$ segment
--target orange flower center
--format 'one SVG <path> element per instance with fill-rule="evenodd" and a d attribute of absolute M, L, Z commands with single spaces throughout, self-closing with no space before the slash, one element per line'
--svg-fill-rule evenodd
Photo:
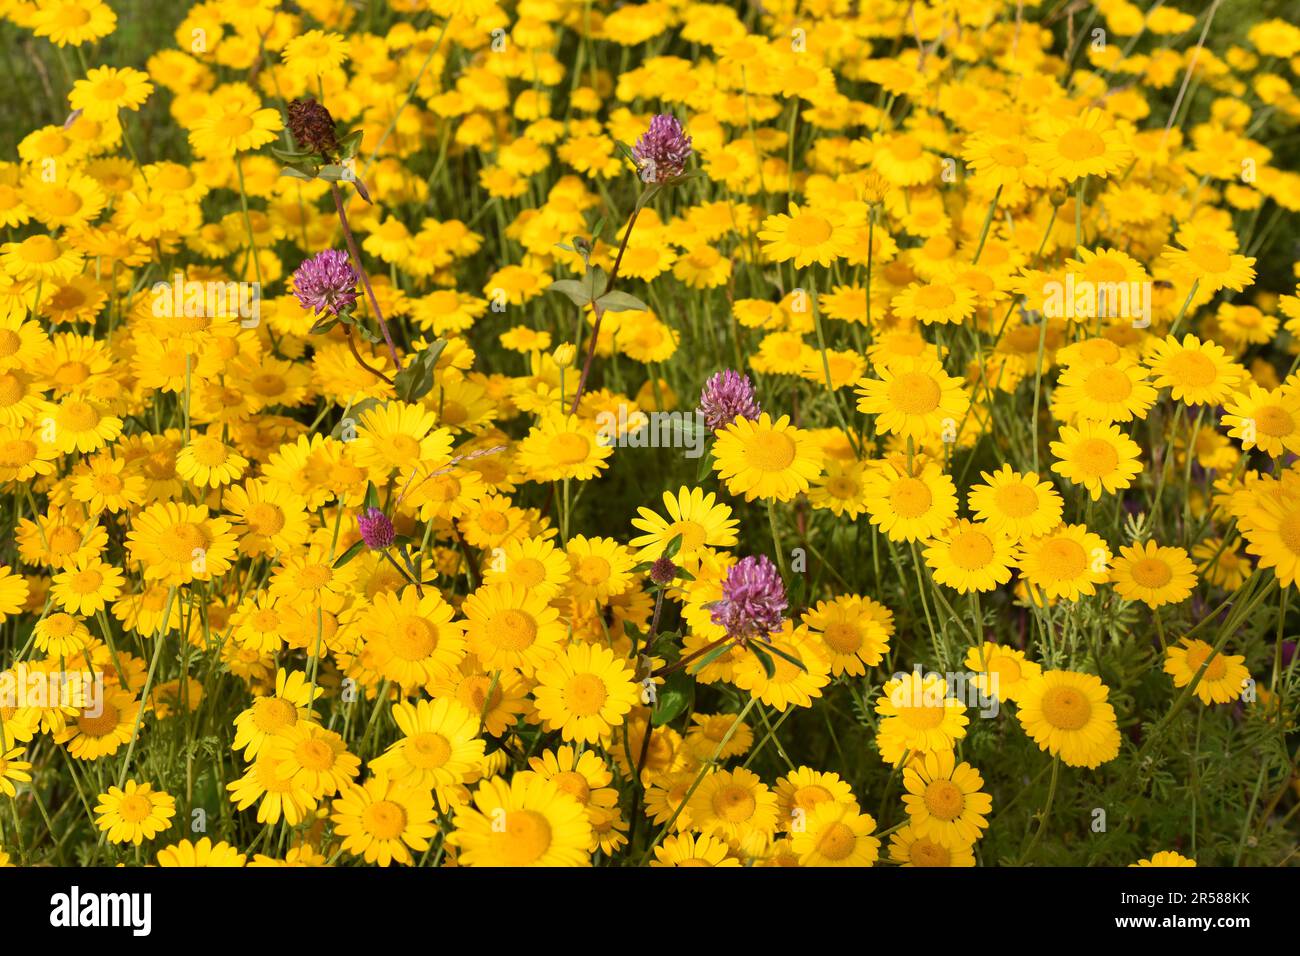
<path fill-rule="evenodd" d="M 771 472 L 779 472 L 790 466 L 795 459 L 798 447 L 791 438 L 780 432 L 762 432 L 754 435 L 747 449 L 749 462 L 760 471 Z"/>
<path fill-rule="evenodd" d="M 896 377 L 891 384 L 889 390 L 889 400 L 898 410 L 907 415 L 923 415 L 933 411 L 939 406 L 942 394 L 939 384 L 928 374 L 921 372 L 908 372 Z"/>
<path fill-rule="evenodd" d="M 901 517 L 907 519 L 915 519 L 925 514 L 930 508 L 933 502 L 933 496 L 928 486 L 919 478 L 903 477 L 896 482 L 890 494 L 890 502 L 895 512 Z"/>
<path fill-rule="evenodd" d="M 712 808 L 717 817 L 732 823 L 739 823 L 749 820 L 753 815 L 757 807 L 756 799 L 749 790 L 737 784 L 722 786 L 715 794 L 712 801 Z"/>
<path fill-rule="evenodd" d="M 537 623 L 527 612 L 512 608 L 502 612 L 493 619 L 492 623 L 495 640 L 503 648 L 513 651 L 522 651 L 531 646 L 537 635 Z"/>
<path fill-rule="evenodd" d="M 568 710 L 580 717 L 594 716 L 599 714 L 608 697 L 608 691 L 603 681 L 595 674 L 585 673 L 573 676 L 566 685 L 565 696 Z"/>
<path fill-rule="evenodd" d="M 1043 696 L 1041 705 L 1043 717 L 1058 730 L 1077 731 L 1087 725 L 1092 712 L 1092 705 L 1086 696 L 1076 688 L 1065 686 L 1059 686 L 1049 689 Z"/>
<path fill-rule="evenodd" d="M 1172 580 L 1172 571 L 1168 564 L 1158 558 L 1144 558 L 1133 563 L 1131 567 L 1131 573 L 1135 582 L 1144 587 L 1154 589 L 1162 588 Z"/>
<path fill-rule="evenodd" d="M 1057 150 L 1062 157 L 1073 162 L 1078 162 L 1093 159 L 1104 154 L 1106 147 L 1103 137 L 1094 131 L 1085 129 L 1073 128 L 1057 139 Z"/>
<path fill-rule="evenodd" d="M 930 814 L 943 821 L 951 821 L 959 817 L 964 807 L 964 799 L 961 789 L 948 779 L 939 779 L 931 782 L 926 788 L 924 795 L 924 803 Z"/>
<path fill-rule="evenodd" d="M 954 535 L 949 546 L 949 554 L 954 563 L 963 570 L 972 571 L 987 567 L 994 557 L 995 553 L 993 544 L 988 535 L 976 530 L 972 530 Z"/>
<path fill-rule="evenodd" d="M 395 840 L 401 837 L 406 825 L 406 812 L 400 804 L 385 799 L 368 806 L 362 815 L 362 821 L 367 831 L 379 840 Z"/>

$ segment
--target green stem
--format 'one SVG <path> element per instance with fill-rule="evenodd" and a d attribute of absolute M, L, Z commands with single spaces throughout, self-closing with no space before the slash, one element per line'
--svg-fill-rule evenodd
<path fill-rule="evenodd" d="M 785 568 L 783 547 L 776 520 L 774 503 L 772 499 L 767 499 L 767 513 L 777 561 L 778 569 L 783 577 L 785 576 Z"/>
<path fill-rule="evenodd" d="M 1043 811 L 1039 817 L 1039 824 L 1029 844 L 1021 856 L 1019 863 L 1023 865 L 1027 862 L 1042 836 L 1047 826 L 1056 793 L 1061 759 L 1058 754 L 1053 758 L 1052 771 L 1049 784 L 1049 788 Z"/>
<path fill-rule="evenodd" d="M 977 265 L 983 250 L 1003 187 L 999 185 L 989 205 L 983 224 L 975 254 L 972 261 L 972 265 Z"/>

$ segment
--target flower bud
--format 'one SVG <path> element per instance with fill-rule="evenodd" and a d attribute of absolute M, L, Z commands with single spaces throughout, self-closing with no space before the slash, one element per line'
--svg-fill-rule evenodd
<path fill-rule="evenodd" d="M 338 150 L 338 143 L 334 120 L 328 109 L 313 98 L 295 100 L 289 104 L 287 111 L 287 124 L 289 129 L 300 148 L 318 153 L 328 157 Z"/>
<path fill-rule="evenodd" d="M 576 349 L 574 345 L 570 343 L 564 343 L 555 348 L 552 356 L 555 363 L 559 368 L 568 368 L 574 365 L 576 358 Z"/>

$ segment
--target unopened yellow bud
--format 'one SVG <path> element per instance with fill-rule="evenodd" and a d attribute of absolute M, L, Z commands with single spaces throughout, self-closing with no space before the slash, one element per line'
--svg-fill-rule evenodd
<path fill-rule="evenodd" d="M 574 345 L 570 343 L 565 343 L 558 346 L 553 353 L 553 359 L 556 365 L 561 368 L 566 368 L 570 367 L 575 363 L 576 357 L 576 349 Z"/>

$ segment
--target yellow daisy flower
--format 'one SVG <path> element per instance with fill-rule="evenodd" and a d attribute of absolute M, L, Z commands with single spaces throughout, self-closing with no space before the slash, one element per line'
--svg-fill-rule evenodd
<path fill-rule="evenodd" d="M 1250 673 L 1244 665 L 1245 656 L 1216 653 L 1211 645 L 1198 639 L 1183 638 L 1178 645 L 1167 647 L 1164 671 L 1172 676 L 1175 687 L 1186 687 L 1200 674 L 1195 692 L 1204 704 L 1227 703 L 1240 698 L 1250 682 Z"/>
<path fill-rule="evenodd" d="M 874 709 L 882 718 L 879 732 L 883 736 L 895 734 L 907 751 L 951 750 L 956 740 L 966 737 L 968 720 L 961 702 L 949 696 L 947 680 L 935 674 L 923 675 L 918 671 L 902 674 L 885 683 Z"/>
<path fill-rule="evenodd" d="M 1152 608 L 1171 603 L 1178 603 L 1188 598 L 1196 584 L 1195 567 L 1184 548 L 1158 546 L 1153 540 L 1142 544 L 1123 546 L 1112 567 L 1112 581 L 1117 592 L 1126 600 L 1140 600 Z"/>
<path fill-rule="evenodd" d="M 830 683 L 830 662 L 804 626 L 794 627 L 791 621 L 785 620 L 781 630 L 770 635 L 766 642 L 756 642 L 755 646 L 763 650 L 771 660 L 773 671 L 770 675 L 756 653 L 747 653 L 740 656 L 732 671 L 731 682 L 778 711 L 784 712 L 790 706 L 811 707 L 814 698 L 822 697 L 822 688 Z M 769 646 L 782 653 L 774 653 L 764 649 Z M 798 666 L 788 657 L 800 661 Z"/>
<path fill-rule="evenodd" d="M 879 378 L 862 380 L 858 384 L 857 411 L 877 416 L 876 425 L 880 430 L 920 441 L 942 433 L 946 429 L 955 430 L 967 412 L 969 400 L 959 380 L 946 374 L 938 360 L 926 356 L 911 360 L 891 363 L 878 367 Z"/>
<path fill-rule="evenodd" d="M 787 214 L 778 214 L 766 217 L 758 234 L 764 255 L 772 262 L 793 261 L 795 268 L 805 268 L 815 263 L 826 266 L 847 254 L 853 242 L 853 233 L 838 214 L 819 208 L 802 208 L 792 203 Z"/>
<path fill-rule="evenodd" d="M 1016 558 L 1021 577 L 1030 588 L 1043 593 L 1048 599 L 1076 600 L 1081 596 L 1095 594 L 1095 584 L 1107 582 L 1111 553 L 1102 538 L 1082 525 L 1062 524 L 1051 533 L 1022 541 Z"/>
<path fill-rule="evenodd" d="M 446 840 L 459 849 L 457 860 L 465 866 L 506 867 L 536 866 L 541 867 L 590 865 L 589 847 L 593 845 L 593 832 L 586 810 L 574 797 L 560 789 L 556 782 L 534 772 L 518 772 L 508 780 L 496 777 L 483 781 L 475 791 L 472 804 L 457 808 L 452 831 Z"/>
<path fill-rule="evenodd" d="M 1141 472 L 1140 447 L 1115 425 L 1085 420 L 1080 421 L 1078 428 L 1064 424 L 1060 430 L 1060 441 L 1050 443 L 1050 452 L 1059 459 L 1050 467 L 1072 483 L 1084 485 L 1093 501 L 1099 499 L 1103 493 L 1112 494 L 1130 486 L 1133 478 Z"/>
<path fill-rule="evenodd" d="M 804 828 L 791 833 L 791 849 L 798 855 L 800 867 L 854 867 L 871 866 L 878 860 L 880 840 L 871 835 L 877 827 L 873 816 L 859 812 L 857 807 L 831 801 L 825 801 L 817 805 L 808 816 Z"/>
<path fill-rule="evenodd" d="M 1133 867 L 1162 867 L 1166 868 L 1189 867 L 1197 867 L 1196 861 L 1186 857 L 1174 851 L 1161 851 L 1154 853 L 1151 857 L 1142 859 L 1128 866 Z"/>
<path fill-rule="evenodd" d="M 1155 377 L 1155 387 L 1171 387 L 1173 399 L 1188 405 L 1220 405 L 1234 395 L 1246 377 L 1245 370 L 1229 358 L 1225 350 L 1213 342 L 1203 342 L 1195 336 L 1187 333 L 1180 342 L 1173 336 L 1153 344 L 1146 360 Z"/>
<path fill-rule="evenodd" d="M 415 863 L 410 851 L 423 852 L 429 847 L 429 840 L 438 833 L 432 796 L 428 790 L 412 788 L 386 776 L 372 776 L 362 784 L 353 784 L 333 801 L 331 818 L 337 835 L 343 837 L 343 849 L 369 863 L 387 866 L 394 862 L 407 865 Z"/>
<path fill-rule="evenodd" d="M 742 862 L 729 854 L 728 843 L 709 835 L 686 833 L 667 837 L 654 848 L 655 860 L 648 864 L 652 867 L 740 867 Z"/>
<path fill-rule="evenodd" d="M 1000 701 L 1018 701 L 1029 681 L 1041 674 L 1041 667 L 1038 663 L 1028 660 L 1024 652 L 986 640 L 982 645 L 968 648 L 964 665 L 976 673 L 973 682 L 981 692 L 992 695 Z"/>
<path fill-rule="evenodd" d="M 802 614 L 802 621 L 811 636 L 819 642 L 829 662 L 832 675 L 862 676 L 867 668 L 877 666 L 888 651 L 895 628 L 893 611 L 871 598 L 851 594 L 838 596 L 830 601 L 820 601 Z"/>
<path fill-rule="evenodd" d="M 744 495 L 746 501 L 757 499 L 784 502 L 807 490 L 810 482 L 820 473 L 823 454 L 809 432 L 791 425 L 788 415 L 774 420 L 764 412 L 756 421 L 741 417 L 717 433 L 714 448 L 714 467 L 732 495 Z"/>
<path fill-rule="evenodd" d="M 904 867 L 974 867 L 976 862 L 972 848 L 968 845 L 945 846 L 933 839 L 919 836 L 909 822 L 890 836 L 890 859 Z"/>
<path fill-rule="evenodd" d="M 893 541 L 908 542 L 929 539 L 941 533 L 957 515 L 957 500 L 953 481 L 936 462 L 927 462 L 917 475 L 909 475 L 895 464 L 883 462 L 869 473 L 864 488 L 864 497 L 870 521 Z"/>
<path fill-rule="evenodd" d="M 1270 391 L 1252 383 L 1247 391 L 1239 393 L 1225 403 L 1225 413 L 1220 420 L 1228 429 L 1228 436 L 1240 440 L 1245 451 L 1256 448 L 1273 457 L 1281 457 L 1285 452 L 1300 453 L 1300 393 L 1286 384 Z"/>
<path fill-rule="evenodd" d="M 558 613 L 543 597 L 512 584 L 482 586 L 465 599 L 466 635 L 470 650 L 477 656 L 484 667 L 489 669 L 516 668 L 529 677 L 544 663 L 557 655 L 565 635 L 565 626 L 560 622 Z"/>
<path fill-rule="evenodd" d="M 1107 701 L 1108 689 L 1096 676 L 1067 670 L 1051 670 L 1030 681 L 1018 702 L 1017 717 L 1026 732 L 1039 746 L 1071 766 L 1094 768 L 1118 756 L 1121 740 L 1113 708 Z"/>
<path fill-rule="evenodd" d="M 991 531 L 1003 533 L 1015 541 L 1042 535 L 1053 529 L 1061 520 L 1063 505 L 1061 497 L 1048 481 L 1040 481 L 1036 472 L 1021 473 L 1014 471 L 1009 464 L 1003 464 L 995 473 L 981 472 L 984 484 L 972 485 L 968 495 L 968 506 L 979 520 L 985 523 Z"/>
<path fill-rule="evenodd" d="M 982 791 L 983 779 L 978 771 L 966 762 L 958 763 L 953 751 L 927 753 L 921 764 L 910 766 L 903 771 L 903 783 L 907 792 L 902 798 L 913 829 L 918 837 L 928 838 L 946 847 L 969 846 L 977 841 L 988 824 L 987 816 L 992 810 L 992 798 Z"/>
<path fill-rule="evenodd" d="M 538 716 L 549 729 L 558 729 L 564 740 L 596 743 L 607 737 L 613 728 L 622 724 L 625 717 L 640 699 L 632 668 L 607 648 L 592 644 L 571 644 L 564 652 L 538 669 L 534 694 Z"/>
<path fill-rule="evenodd" d="M 1014 562 L 1014 544 L 1004 535 L 993 531 L 986 525 L 959 518 L 951 524 L 925 548 L 924 557 L 937 582 L 962 593 L 990 591 L 1009 581 L 1011 577 L 1010 567 Z"/>
<path fill-rule="evenodd" d="M 107 833 L 109 842 L 115 844 L 129 843 L 140 846 L 145 839 L 151 840 L 169 828 L 175 813 L 175 798 L 162 791 L 155 791 L 149 783 L 137 783 L 134 779 L 126 780 L 124 789 L 113 786 L 99 796 L 99 802 L 95 809 L 99 829 Z"/>
<path fill-rule="evenodd" d="M 629 547 L 638 549 L 636 557 L 640 561 L 652 561 L 661 556 L 669 543 L 675 538 L 680 538 L 679 547 L 673 560 L 691 571 L 698 566 L 701 556 L 713 548 L 725 548 L 737 544 L 736 530 L 738 523 L 732 516 L 732 508 L 718 502 L 715 493 L 682 486 L 676 494 L 664 491 L 662 499 L 668 518 L 646 507 L 638 508 L 639 517 L 631 519 L 633 527 L 645 533 L 629 540 Z"/>
<path fill-rule="evenodd" d="M 194 844 L 186 838 L 157 852 L 157 863 L 159 867 L 177 867 L 182 868 L 205 867 L 244 867 L 247 857 L 228 843 L 221 841 L 214 844 L 210 837 L 204 837 Z"/>

